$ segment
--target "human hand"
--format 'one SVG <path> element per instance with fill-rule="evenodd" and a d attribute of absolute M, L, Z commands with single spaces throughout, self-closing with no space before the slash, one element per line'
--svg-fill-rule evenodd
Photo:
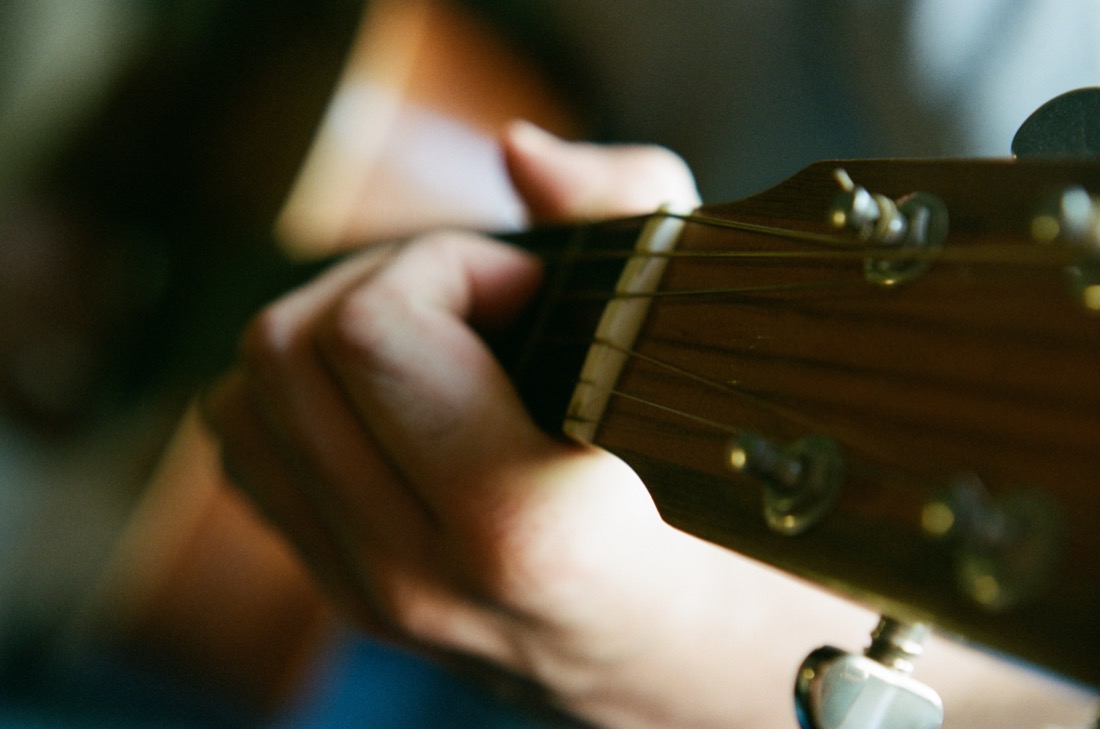
<path fill-rule="evenodd" d="M 479 333 L 504 325 L 538 284 L 539 267 L 523 253 L 473 236 L 439 233 L 397 248 L 366 252 L 270 307 L 252 324 L 242 344 L 242 363 L 205 399 L 206 416 L 222 440 L 224 467 L 260 509 L 291 541 L 331 592 L 366 627 L 402 642 L 486 660 L 547 688 L 557 702 L 577 712 L 604 692 L 608 678 L 636 660 L 639 636 L 652 635 L 654 575 L 676 569 L 680 535 L 662 523 L 641 483 L 625 465 L 603 452 L 547 435 L 534 427 L 501 369 L 483 343 Z M 643 213 L 668 202 L 687 207 L 698 202 L 691 176 L 678 158 L 658 148 L 602 148 L 561 143 L 522 123 L 509 130 L 503 146 L 514 179 L 537 221 Z"/>
<path fill-rule="evenodd" d="M 549 702 L 589 722 L 620 727 L 729 727 L 794 726 L 790 687 L 803 656 L 824 642 L 859 650 L 877 619 L 869 612 L 674 530 L 660 520 L 642 484 L 627 467 L 608 454 L 536 430 L 479 334 L 506 324 L 538 282 L 539 266 L 522 253 L 474 236 L 440 233 L 400 247 L 364 253 L 272 306 L 253 323 L 244 341 L 242 362 L 204 399 L 207 418 L 222 439 L 224 466 L 263 513 L 287 536 L 337 601 L 364 627 L 404 644 L 447 656 L 461 655 L 495 666 L 540 688 Z M 507 162 L 535 221 L 636 213 L 668 202 L 689 207 L 696 199 L 690 176 L 676 157 L 652 148 L 611 149 L 565 144 L 519 125 L 504 140 Z M 1029 726 L 1025 707 L 1067 703 L 1065 690 L 972 658 L 938 640 L 920 666 L 948 677 L 939 687 L 961 727 L 992 715 L 989 703 L 967 701 L 975 696 L 998 701 L 1000 726 Z"/>

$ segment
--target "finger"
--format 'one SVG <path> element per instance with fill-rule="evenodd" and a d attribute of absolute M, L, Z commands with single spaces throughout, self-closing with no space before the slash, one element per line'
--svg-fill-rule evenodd
<path fill-rule="evenodd" d="M 376 596 L 375 629 L 384 631 L 384 635 L 411 643 L 419 649 L 453 651 L 471 654 L 494 661 L 514 664 L 516 659 L 515 648 L 508 639 L 509 632 L 504 625 L 520 619 L 483 600 L 470 597 L 464 585 L 453 575 L 440 575 L 440 564 L 444 559 L 425 565 L 416 565 L 388 560 L 383 554 L 372 560 L 370 574 Z"/>
<path fill-rule="evenodd" d="M 327 525 L 351 552 L 377 547 L 397 553 L 418 553 L 434 528 L 430 512 L 402 481 L 359 420 L 325 364 L 319 359 L 314 338 L 318 320 L 348 289 L 361 284 L 385 265 L 381 259 L 372 257 L 325 277 L 275 304 L 254 321 L 243 339 L 242 354 L 247 375 L 245 382 L 260 417 L 301 474 L 300 485 L 322 514 Z"/>
<path fill-rule="evenodd" d="M 203 400 L 204 416 L 223 440 L 223 464 L 228 475 L 267 521 L 289 540 L 323 588 L 358 626 L 379 637 L 398 642 L 423 640 L 413 629 L 424 630 L 433 637 L 427 621 L 434 620 L 437 631 L 474 612 L 470 606 L 429 593 L 427 581 L 421 590 L 417 580 L 408 577 L 409 567 L 399 567 L 393 556 L 382 550 L 366 548 L 341 537 L 345 530 L 332 526 L 332 516 L 319 507 L 294 466 L 285 459 L 286 450 L 267 430 L 266 424 L 253 407 L 242 375 L 237 371 L 224 378 Z M 479 635 L 472 626 L 465 630 L 472 636 Z M 450 618 L 444 608 L 451 608 L 456 617 Z M 481 638 L 485 648 L 489 647 L 487 635 Z"/>
<path fill-rule="evenodd" d="M 504 133 L 502 143 L 505 159 L 515 187 L 525 202 L 533 219 L 540 222 L 566 221 L 650 213 L 665 204 L 676 210 L 690 211 L 700 203 L 692 175 L 684 161 L 668 150 L 654 146 L 602 146 L 564 141 L 527 122 L 514 122 Z"/>
<path fill-rule="evenodd" d="M 447 570 L 446 559 L 428 560 L 418 566 L 380 550 L 363 550 L 342 545 L 304 490 L 294 468 L 284 460 L 283 451 L 267 431 L 263 421 L 253 409 L 240 372 L 225 377 L 204 399 L 204 413 L 208 423 L 225 439 L 224 460 L 227 471 L 265 519 L 286 536 L 330 594 L 359 626 L 378 636 L 423 647 L 457 649 L 498 661 L 514 658 L 510 647 L 497 623 L 503 618 L 484 605 L 467 599 L 449 589 L 447 575 L 441 580 L 438 572 Z"/>
<path fill-rule="evenodd" d="M 486 494 L 476 492 L 490 482 L 489 472 L 517 454 L 542 448 L 550 441 L 530 420 L 504 372 L 465 319 L 511 307 L 538 280 L 538 269 L 524 253 L 483 239 L 454 235 L 425 240 L 407 249 L 365 287 L 356 289 L 333 315 L 319 338 L 321 355 L 340 382 L 371 434 L 400 472 L 444 521 L 455 514 L 493 506 L 480 501 Z"/>
<path fill-rule="evenodd" d="M 202 406 L 204 419 L 220 439 L 223 469 L 264 518 L 284 535 L 325 585 L 346 592 L 362 581 L 335 540 L 314 504 L 301 490 L 292 469 L 282 456 L 283 450 L 277 445 L 253 407 L 240 371 L 226 376 L 203 397 Z"/>

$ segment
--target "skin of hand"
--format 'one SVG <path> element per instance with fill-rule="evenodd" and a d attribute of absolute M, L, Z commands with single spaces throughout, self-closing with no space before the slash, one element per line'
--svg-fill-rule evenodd
<path fill-rule="evenodd" d="M 671 531 L 661 522 L 644 488 L 622 463 L 594 449 L 552 437 L 536 429 L 478 333 L 504 324 L 539 283 L 539 266 L 524 253 L 465 234 L 438 234 L 394 249 L 364 253 L 263 311 L 243 337 L 241 364 L 206 397 L 203 410 L 221 440 L 225 470 L 298 549 L 329 590 L 367 627 L 386 636 L 426 647 L 472 654 L 547 687 L 561 704 L 573 709 L 578 698 L 602 691 L 603 674 L 635 659 L 639 626 L 622 630 L 622 605 L 636 604 L 639 590 L 648 592 L 654 563 L 672 564 Z M 698 201 L 690 175 L 678 159 L 663 150 L 628 148 L 605 155 L 589 147 L 568 147 L 528 125 L 518 124 L 505 135 L 506 159 L 537 220 L 634 213 L 654 209 L 665 200 L 691 204 Z"/>
<path fill-rule="evenodd" d="M 221 441 L 223 467 L 264 516 L 286 535 L 327 590 L 360 625 L 388 639 L 437 654 L 467 656 L 539 687 L 550 704 L 586 722 L 615 727 L 794 727 L 790 693 L 797 667 L 807 652 L 824 643 L 861 649 L 876 616 L 671 528 L 661 520 L 644 486 L 626 465 L 598 449 L 547 435 L 535 427 L 480 335 L 507 324 L 539 282 L 540 267 L 524 253 L 469 234 L 442 233 L 356 256 L 266 309 L 244 334 L 240 363 L 203 399 L 205 417 Z M 689 207 L 698 201 L 690 172 L 671 152 L 649 147 L 606 148 L 563 142 L 520 122 L 505 132 L 502 145 L 509 170 L 535 221 L 571 220 L 651 211 L 664 202 Z"/>

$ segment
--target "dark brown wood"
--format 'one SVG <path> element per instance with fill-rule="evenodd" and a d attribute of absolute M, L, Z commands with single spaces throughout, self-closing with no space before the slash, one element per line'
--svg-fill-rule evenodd
<path fill-rule="evenodd" d="M 951 227 L 942 255 L 921 278 L 897 287 L 874 286 L 863 279 L 862 254 L 837 258 L 835 247 L 690 222 L 627 370 L 597 437 L 597 443 L 619 454 L 641 473 L 666 519 L 680 528 L 852 596 L 895 616 L 918 618 L 1091 684 L 1100 686 L 1100 620 L 1100 489 L 1096 483 L 1100 453 L 1100 317 L 1081 306 L 1067 279 L 1067 250 L 1058 244 L 1042 247 L 1029 236 L 1030 219 L 1050 195 L 1071 182 L 1100 191 L 1100 166 L 982 161 L 921 162 L 843 162 L 855 182 L 893 197 L 924 190 L 941 197 L 950 211 Z M 1019 492 L 1051 503 L 1062 521 L 1059 557 L 1035 593 L 999 609 L 984 607 L 957 586 L 958 541 L 934 539 L 921 528 L 922 509 L 964 473 L 979 477 L 994 500 Z M 764 525 L 760 484 L 727 468 L 724 454 L 735 433 L 748 428 L 783 442 L 820 432 L 836 439 L 846 454 L 849 474 L 834 512 L 801 536 L 781 536 Z M 742 202 L 703 208 L 707 216 L 825 234 L 836 164 L 822 162 L 777 188 Z M 771 254 L 822 252 L 822 257 L 722 258 L 712 254 L 753 251 Z M 803 288 L 750 292 L 737 289 L 793 283 Z M 713 291 L 708 295 L 674 295 L 678 291 Z"/>

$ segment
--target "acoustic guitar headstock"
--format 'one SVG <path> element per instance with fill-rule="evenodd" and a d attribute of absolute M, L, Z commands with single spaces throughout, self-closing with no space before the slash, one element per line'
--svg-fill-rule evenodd
<path fill-rule="evenodd" d="M 706 206 L 682 220 L 683 228 L 635 342 L 596 431 L 595 442 L 619 454 L 641 473 L 666 518 L 680 528 L 867 602 L 890 616 L 883 633 L 904 645 L 899 626 L 929 624 L 1048 667 L 1087 684 L 1100 685 L 1095 649 L 1100 643 L 1100 488 L 1096 487 L 1100 435 L 1100 163 L 1047 160 L 890 161 L 820 162 L 766 193 L 739 202 Z"/>

